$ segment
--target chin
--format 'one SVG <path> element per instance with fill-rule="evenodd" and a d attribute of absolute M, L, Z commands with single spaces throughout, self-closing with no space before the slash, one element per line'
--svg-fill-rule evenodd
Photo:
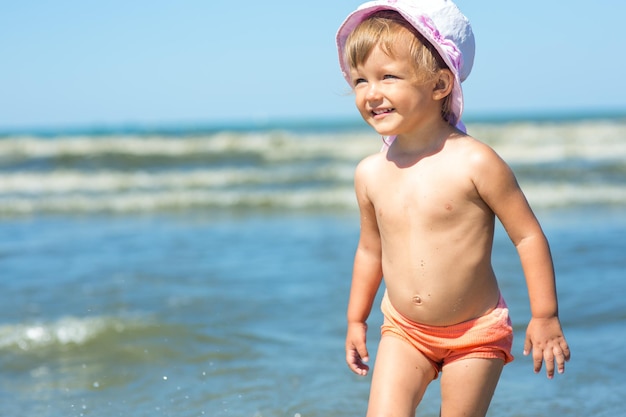
<path fill-rule="evenodd" d="M 382 136 L 393 136 L 398 134 L 396 130 L 391 129 L 378 126 L 375 125 L 370 123 L 370 125 L 376 132 Z"/>
<path fill-rule="evenodd" d="M 369 118 L 364 118 L 364 121 L 373 129 L 378 133 L 382 135 L 386 135 L 388 133 L 383 133 L 388 131 L 388 128 L 383 127 L 379 122 L 368 117 Z"/>

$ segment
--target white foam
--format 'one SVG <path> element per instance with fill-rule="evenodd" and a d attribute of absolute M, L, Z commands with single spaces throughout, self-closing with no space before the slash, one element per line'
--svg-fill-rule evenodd
<path fill-rule="evenodd" d="M 331 189 L 317 190 L 308 189 L 284 191 L 275 191 L 247 190 L 243 191 L 187 190 L 155 191 L 135 192 L 131 194 L 106 194 L 92 195 L 70 194 L 31 198 L 20 196 L 7 197 L 0 199 L 0 214 L 8 215 L 42 213 L 80 213 L 113 212 L 121 213 L 132 212 L 148 212 L 202 208 L 301 208 L 339 208 L 354 207 L 352 187 L 336 187 Z"/>
<path fill-rule="evenodd" d="M 626 123 L 604 122 L 574 122 L 570 123 L 549 124 L 523 123 L 497 125 L 476 125 L 468 128 L 470 134 L 492 146 L 508 163 L 533 163 L 559 161 L 570 159 L 607 161 L 608 160 L 623 161 L 626 157 Z"/>
<path fill-rule="evenodd" d="M 118 135 L 110 136 L 74 136 L 51 138 L 30 137 L 26 136 L 2 138 L 0 142 L 0 159 L 11 160 L 34 158 L 73 157 L 91 157 L 101 155 L 125 155 L 141 157 L 179 157 L 209 155 L 220 156 L 234 153 L 253 154 L 269 161 L 311 159 L 321 157 L 329 157 L 338 160 L 359 160 L 381 148 L 380 137 L 373 131 L 364 130 L 357 132 L 302 134 L 275 132 L 221 133 L 206 135 L 173 137 L 169 136 Z M 570 156 L 590 158 L 626 158 L 626 123 L 622 121 L 584 121 L 563 123 L 541 123 L 469 124 L 468 129 L 470 134 L 492 146 L 509 160 L 540 161 L 546 158 L 556 159 Z"/>
<path fill-rule="evenodd" d="M 335 164 L 331 166 L 322 166 L 306 170 L 299 170 L 295 167 L 255 167 L 212 169 L 201 169 L 190 171 L 164 171 L 158 172 L 136 171 L 129 172 L 121 171 L 108 171 L 89 172 L 74 170 L 57 170 L 50 172 L 24 172 L 6 173 L 0 176 L 0 195 L 12 193 L 27 194 L 52 194 L 78 192 L 119 192 L 141 190 L 181 190 L 197 188 L 212 188 L 248 185 L 274 185 L 313 181 L 352 182 L 353 165 Z"/>
<path fill-rule="evenodd" d="M 81 345 L 96 337 L 100 334 L 109 329 L 119 332 L 124 330 L 125 324 L 120 320 L 104 317 L 90 317 L 86 318 L 66 317 L 50 323 L 0 325 L 0 349 L 16 347 L 22 350 L 30 350 L 47 346 Z"/>
<path fill-rule="evenodd" d="M 380 149 L 380 139 L 374 132 L 365 131 L 354 133 L 295 134 L 277 132 L 233 133 L 183 137 L 150 136 L 70 137 L 53 138 L 15 137 L 0 139 L 0 168 L 4 168 L 0 176 L 0 214 L 6 215 L 45 212 L 126 212 L 172 210 L 192 208 L 256 208 L 261 207 L 294 208 L 336 207 L 354 209 L 353 176 L 355 167 L 360 159 Z M 524 123 L 469 125 L 469 132 L 494 147 L 520 176 L 529 199 L 535 206 L 557 206 L 571 204 L 626 204 L 624 185 L 618 182 L 619 176 L 626 171 L 626 122 L 573 122 L 569 123 Z M 588 174 L 565 179 L 565 174 L 577 168 L 593 167 Z M 52 158 L 40 162 L 36 158 Z M 586 183 L 593 180 L 599 184 Z"/>
<path fill-rule="evenodd" d="M 375 152 L 380 145 L 376 135 L 359 134 L 317 135 L 308 137 L 299 135 L 279 135 L 266 133 L 256 134 L 220 134 L 208 136 L 172 138 L 166 137 L 113 136 L 109 137 L 71 137 L 50 139 L 30 137 L 13 137 L 0 140 L 0 159 L 52 158 L 57 157 L 91 157 L 101 155 L 124 155 L 150 157 L 178 157 L 208 155 L 222 155 L 236 153 L 258 155 L 268 160 L 301 159 L 309 159 L 322 156 L 330 156 L 340 158 L 361 158 L 370 153 Z"/>
<path fill-rule="evenodd" d="M 613 205 L 626 206 L 626 184 L 622 185 L 566 184 L 560 183 L 545 183 L 541 184 L 521 184 L 530 204 L 535 207 L 560 207 L 572 205 Z"/>
<path fill-rule="evenodd" d="M 82 213 L 113 212 L 120 213 L 169 211 L 174 210 L 219 208 L 223 209 L 244 208 L 310 209 L 325 208 L 356 209 L 353 188 L 349 185 L 324 188 L 305 188 L 286 190 L 218 190 L 188 189 L 157 191 L 136 191 L 132 193 L 107 193 L 92 195 L 75 193 L 32 198 L 21 196 L 0 198 L 0 214 L 11 215 L 37 213 Z M 530 184 L 521 184 L 533 207 L 558 207 L 578 204 L 583 205 L 599 204 L 604 205 L 626 205 L 626 185 L 561 184 L 557 183 Z"/>

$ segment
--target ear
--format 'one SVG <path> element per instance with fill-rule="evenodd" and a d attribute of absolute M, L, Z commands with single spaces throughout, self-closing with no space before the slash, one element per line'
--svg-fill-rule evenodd
<path fill-rule="evenodd" d="M 443 70 L 439 70 L 438 77 L 435 83 L 433 91 L 433 100 L 441 100 L 451 94 L 454 82 L 454 77 L 450 70 L 446 69 L 441 69 Z"/>

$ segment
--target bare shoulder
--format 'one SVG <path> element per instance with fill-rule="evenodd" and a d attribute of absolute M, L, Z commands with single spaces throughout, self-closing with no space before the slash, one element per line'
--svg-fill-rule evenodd
<path fill-rule="evenodd" d="M 356 168 L 355 175 L 355 181 L 360 181 L 364 180 L 371 175 L 378 171 L 385 160 L 385 155 L 383 151 L 379 153 L 373 154 L 366 157 L 360 161 Z"/>
<path fill-rule="evenodd" d="M 511 171 L 508 165 L 492 147 L 485 143 L 469 135 L 464 135 L 456 138 L 452 141 L 454 152 L 457 156 L 463 159 L 463 165 L 467 166 L 475 179 L 479 180 L 483 177 L 487 178 L 503 174 L 510 175 Z"/>
<path fill-rule="evenodd" d="M 381 163 L 381 162 L 385 160 L 385 152 L 381 151 L 367 156 L 360 161 L 357 167 L 358 170 L 360 166 L 365 168 L 373 166 L 371 165 L 376 165 Z"/>
<path fill-rule="evenodd" d="M 468 135 L 464 135 L 455 138 L 450 142 L 454 143 L 456 150 L 462 153 L 468 162 L 475 164 L 483 164 L 502 160 L 493 148 L 480 140 Z"/>
<path fill-rule="evenodd" d="M 502 216 L 507 203 L 515 200 L 520 201 L 524 200 L 523 195 L 513 171 L 503 158 L 490 146 L 470 136 L 465 136 L 459 142 L 459 148 L 463 148 L 466 155 L 466 166 L 474 186 L 483 201 L 500 217 Z"/>
<path fill-rule="evenodd" d="M 378 180 L 378 174 L 384 161 L 384 153 L 378 153 L 369 156 L 360 161 L 356 168 L 354 178 L 354 187 L 357 199 L 361 212 L 370 212 L 373 208 L 373 194 L 372 190 L 377 188 Z M 370 218 L 374 218 L 374 216 L 370 216 Z"/>

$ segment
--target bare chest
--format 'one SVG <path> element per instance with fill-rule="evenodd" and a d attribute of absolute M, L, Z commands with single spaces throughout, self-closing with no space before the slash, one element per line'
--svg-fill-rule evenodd
<path fill-rule="evenodd" d="M 383 175 L 373 191 L 373 202 L 376 209 L 376 214 L 380 225 L 394 226 L 401 228 L 418 224 L 432 228 L 458 221 L 475 209 L 478 198 L 477 193 L 470 177 L 460 169 L 446 170 L 426 166 L 424 167 L 413 167 L 406 169 L 391 169 Z"/>

